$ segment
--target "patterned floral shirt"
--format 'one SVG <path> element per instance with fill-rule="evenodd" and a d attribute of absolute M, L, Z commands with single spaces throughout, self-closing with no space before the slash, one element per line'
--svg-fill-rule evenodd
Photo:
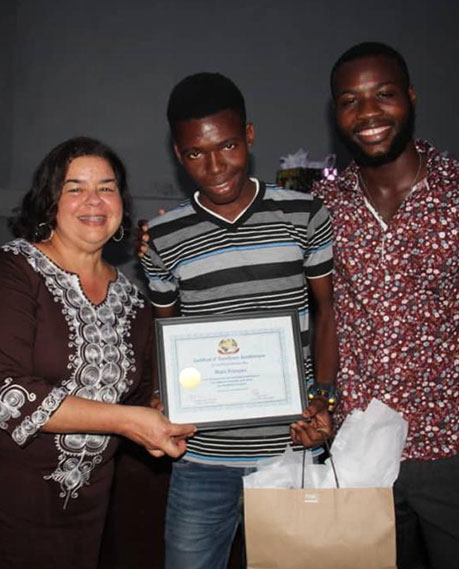
<path fill-rule="evenodd" d="M 459 454 L 459 358 L 458 349 L 459 307 L 458 294 L 459 270 L 458 266 L 459 240 L 459 163 L 453 159 L 444 157 L 426 142 L 417 142 L 418 151 L 427 154 L 427 176 L 416 185 L 388 224 L 382 222 L 366 200 L 359 185 L 357 164 L 351 164 L 336 182 L 322 182 L 313 192 L 323 199 L 332 214 L 335 250 L 335 302 L 340 350 L 340 370 L 338 380 L 342 393 L 341 403 L 335 415 L 339 426 L 346 414 L 355 409 L 364 409 L 374 396 L 403 414 L 410 426 L 403 457 L 414 459 L 433 459 Z"/>

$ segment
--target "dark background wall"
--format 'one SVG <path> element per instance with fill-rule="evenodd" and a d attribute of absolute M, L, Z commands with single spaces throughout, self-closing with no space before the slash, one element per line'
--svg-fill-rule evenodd
<path fill-rule="evenodd" d="M 340 53 L 354 43 L 368 39 L 385 41 L 400 49 L 406 57 L 419 93 L 418 132 L 442 148 L 459 155 L 458 131 L 459 121 L 453 105 L 459 98 L 457 21 L 459 14 L 459 4 L 453 0 L 388 0 L 383 3 L 358 1 L 275 0 L 78 0 L 0 0 L 0 216 L 7 215 L 29 183 L 32 171 L 47 151 L 54 145 L 73 135 L 86 134 L 98 137 L 112 145 L 127 162 L 138 215 L 152 215 L 159 204 L 168 206 L 182 197 L 175 163 L 170 151 L 165 109 L 170 88 L 185 75 L 202 70 L 218 70 L 234 79 L 246 95 L 249 116 L 257 127 L 257 140 L 253 152 L 254 169 L 260 177 L 272 181 L 281 156 L 303 147 L 313 159 L 320 159 L 335 148 L 328 110 L 328 79 L 331 66 Z"/>
<path fill-rule="evenodd" d="M 15 24 L 16 9 L 15 2 L 2 0 L 1 4 L 0 21 L 0 188 L 8 188 L 10 183 L 10 177 L 12 157 L 12 131 L 14 107 L 13 106 L 13 70 L 14 48 L 16 27 Z"/>

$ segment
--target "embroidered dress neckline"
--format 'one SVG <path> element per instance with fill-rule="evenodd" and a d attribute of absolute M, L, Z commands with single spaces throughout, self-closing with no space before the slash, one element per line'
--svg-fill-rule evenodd
<path fill-rule="evenodd" d="M 115 271 L 115 276 L 113 279 L 109 279 L 104 298 L 98 303 L 93 302 L 87 295 L 84 290 L 78 273 L 67 270 L 61 267 L 46 254 L 42 251 L 34 244 L 26 240 L 22 240 L 29 245 L 51 264 L 55 269 L 75 279 L 80 293 L 89 304 L 96 309 L 98 309 L 105 305 L 112 287 L 116 283 L 120 280 L 120 274 L 117 268 L 113 267 Z"/>

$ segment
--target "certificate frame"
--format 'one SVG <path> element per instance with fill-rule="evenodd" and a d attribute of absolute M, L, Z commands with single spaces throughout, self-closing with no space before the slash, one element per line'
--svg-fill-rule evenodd
<path fill-rule="evenodd" d="M 160 392 L 165 414 L 173 423 L 193 423 L 200 430 L 221 429 L 289 423 L 298 420 L 306 406 L 306 394 L 304 360 L 297 310 L 272 310 L 274 311 L 204 316 L 191 316 L 156 319 L 157 362 Z"/>

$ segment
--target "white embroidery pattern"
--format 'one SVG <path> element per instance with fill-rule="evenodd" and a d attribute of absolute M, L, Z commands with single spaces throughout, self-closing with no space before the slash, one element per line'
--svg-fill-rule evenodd
<path fill-rule="evenodd" d="M 95 306 L 89 301 L 82 290 L 78 276 L 60 269 L 38 250 L 25 240 L 18 239 L 3 247 L 17 253 L 23 253 L 34 270 L 42 275 L 48 289 L 54 297 L 55 302 L 62 302 L 62 311 L 69 327 L 69 347 L 72 351 L 68 366 L 71 376 L 45 398 L 40 407 L 17 428 L 19 437 L 28 436 L 34 425 L 39 423 L 56 408 L 67 394 L 108 403 L 116 403 L 132 383 L 126 373 L 135 371 L 133 347 L 128 341 L 131 323 L 135 309 L 144 307 L 144 301 L 137 288 L 120 273 L 115 281 L 110 284 L 105 302 Z M 55 434 L 55 443 L 59 452 L 57 469 L 44 478 L 54 480 L 60 484 L 60 497 L 65 499 L 64 508 L 70 498 L 77 498 L 81 487 L 88 484 L 92 470 L 102 461 L 102 454 L 111 439 L 107 434 Z"/>
<path fill-rule="evenodd" d="M 59 406 L 68 393 L 65 388 L 53 388 L 51 392 L 44 398 L 40 406 L 29 416 L 24 419 L 19 426 L 16 427 L 12 434 L 12 437 L 15 442 L 20 445 L 24 444 L 28 438 L 36 433 L 48 420 L 51 415 Z"/>
<path fill-rule="evenodd" d="M 0 428 L 6 430 L 8 427 L 7 422 L 12 418 L 17 418 L 21 415 L 20 410 L 27 400 L 32 401 L 36 400 L 36 395 L 28 391 L 22 386 L 17 384 L 13 384 L 13 379 L 11 377 L 4 379 L 4 385 L 0 390 Z"/>

